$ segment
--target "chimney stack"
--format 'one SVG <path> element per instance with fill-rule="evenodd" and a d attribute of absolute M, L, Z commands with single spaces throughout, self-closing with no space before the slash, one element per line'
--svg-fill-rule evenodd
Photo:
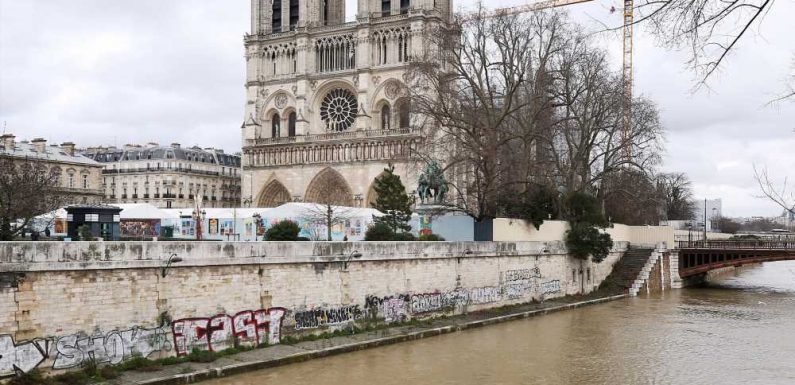
<path fill-rule="evenodd" d="M 42 154 L 46 152 L 46 140 L 42 138 L 36 138 L 31 141 L 33 145 L 35 151 Z"/>
<path fill-rule="evenodd" d="M 67 155 L 71 156 L 74 156 L 75 148 L 75 144 L 72 142 L 65 142 L 61 144 L 62 151 L 63 150 Z"/>
<path fill-rule="evenodd" d="M 2 139 L 2 144 L 6 152 L 13 152 L 15 148 L 15 136 L 12 134 L 7 134 L 0 136 L 0 139 Z"/>

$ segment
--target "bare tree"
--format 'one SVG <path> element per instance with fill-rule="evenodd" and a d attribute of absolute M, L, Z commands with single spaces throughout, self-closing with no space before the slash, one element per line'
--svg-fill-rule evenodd
<path fill-rule="evenodd" d="M 661 197 L 653 179 L 643 171 L 626 169 L 613 173 L 605 179 L 603 185 L 604 192 L 603 197 L 604 210 L 610 222 L 620 223 L 628 225 L 658 225 L 662 210 Z"/>
<path fill-rule="evenodd" d="M 454 204 L 477 220 L 496 216 L 500 203 L 541 186 L 567 192 L 585 191 L 598 195 L 600 182 L 607 175 L 627 167 L 643 170 L 653 167 L 659 160 L 662 130 L 655 105 L 642 97 L 633 101 L 633 120 L 629 133 L 622 132 L 621 116 L 623 95 L 620 76 L 608 64 L 607 55 L 557 10 L 521 15 L 486 17 L 482 12 L 471 19 L 461 20 L 446 28 L 440 27 L 428 34 L 430 42 L 424 56 L 411 65 L 409 76 L 413 108 L 429 133 L 423 155 L 441 157 L 452 190 L 456 196 Z"/>
<path fill-rule="evenodd" d="M 65 197 L 58 188 L 60 175 L 56 168 L 50 168 L 43 162 L 31 159 L 20 159 L 7 156 L 0 156 L 0 240 L 6 241 L 12 240 L 31 224 L 35 217 L 58 209 L 64 202 Z"/>
<path fill-rule="evenodd" d="M 417 115 L 425 118 L 423 124 L 429 133 L 426 156 L 443 157 L 445 174 L 452 176 L 449 182 L 455 196 L 454 204 L 477 219 L 496 216 L 496 199 L 502 180 L 499 152 L 513 137 L 507 126 L 508 119 L 529 101 L 519 97 L 528 76 L 532 39 L 528 21 L 515 16 L 488 17 L 482 12 L 469 20 L 457 19 L 450 25 L 437 27 L 426 35 L 429 42 L 425 55 L 412 63 L 409 72 L 412 106 Z"/>
<path fill-rule="evenodd" d="M 663 202 L 665 218 L 669 220 L 690 220 L 694 218 L 694 213 L 695 207 L 693 203 L 694 199 L 690 180 L 685 173 L 662 173 L 657 176 L 657 185 L 661 195 Z"/>
<path fill-rule="evenodd" d="M 779 189 L 774 182 L 770 178 L 766 167 L 758 167 L 754 164 L 754 172 L 755 178 L 762 193 L 761 198 L 767 199 L 780 206 L 790 215 L 795 215 L 795 190 L 791 190 L 787 185 L 788 181 L 786 176 L 784 179 Z"/>
<path fill-rule="evenodd" d="M 652 31 L 665 46 L 672 47 L 687 46 L 691 52 L 688 64 L 702 77 L 698 85 L 703 85 L 708 79 L 723 63 L 731 52 L 737 48 L 738 42 L 746 36 L 753 27 L 761 24 L 766 13 L 770 11 L 774 4 L 774 0 L 644 0 L 636 3 L 635 11 L 641 16 L 636 19 L 636 23 L 648 22 Z M 795 96 L 791 90 L 784 98 Z M 791 79 L 790 88 L 795 84 L 795 79 Z"/>
<path fill-rule="evenodd" d="M 312 224 L 325 227 L 326 231 L 326 241 L 332 241 L 332 230 L 335 225 L 345 225 L 349 222 L 353 215 L 353 209 L 347 207 L 335 206 L 329 203 L 312 204 L 300 214 L 301 219 Z"/>

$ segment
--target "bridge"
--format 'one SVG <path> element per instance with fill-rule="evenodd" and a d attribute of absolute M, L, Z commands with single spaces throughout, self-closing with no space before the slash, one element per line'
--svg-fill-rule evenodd
<path fill-rule="evenodd" d="M 683 278 L 699 275 L 718 268 L 765 262 L 788 260 L 795 260 L 795 240 L 726 240 L 704 241 L 678 241 L 679 255 L 679 275 Z"/>

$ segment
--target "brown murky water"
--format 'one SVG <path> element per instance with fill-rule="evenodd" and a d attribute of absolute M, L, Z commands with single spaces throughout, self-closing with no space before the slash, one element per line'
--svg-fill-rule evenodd
<path fill-rule="evenodd" d="M 629 299 L 426 339 L 305 362 L 208 382 L 209 385 L 312 384 L 337 385 L 484 384 L 795 384 L 795 261 L 770 263 L 744 270 L 733 276 L 714 279 L 707 287 L 678 290 L 654 296 Z"/>

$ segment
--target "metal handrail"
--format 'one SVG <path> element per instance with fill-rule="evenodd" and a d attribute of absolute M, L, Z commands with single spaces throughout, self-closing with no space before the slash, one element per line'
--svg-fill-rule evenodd
<path fill-rule="evenodd" d="M 678 241 L 678 245 L 679 249 L 722 249 L 733 250 L 738 249 L 761 250 L 795 250 L 795 240 L 786 240 L 712 240 Z"/>

